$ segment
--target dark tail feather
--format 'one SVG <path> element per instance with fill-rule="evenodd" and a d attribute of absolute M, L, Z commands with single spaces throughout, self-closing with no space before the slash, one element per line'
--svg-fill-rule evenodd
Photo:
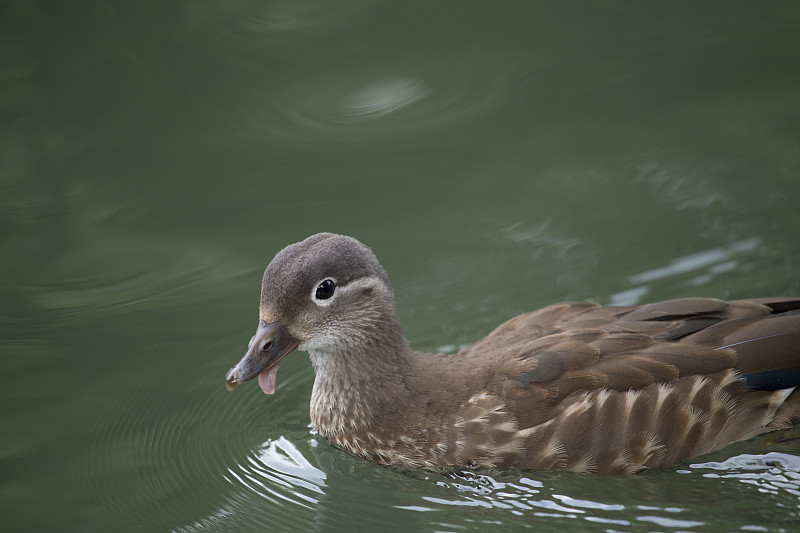
<path fill-rule="evenodd" d="M 800 366 L 789 368 L 749 374 L 744 375 L 743 377 L 748 386 L 756 390 L 780 390 L 800 386 Z"/>

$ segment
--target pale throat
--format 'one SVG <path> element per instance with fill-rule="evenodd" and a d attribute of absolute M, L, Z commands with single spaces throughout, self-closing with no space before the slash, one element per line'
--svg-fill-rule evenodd
<path fill-rule="evenodd" d="M 310 349 L 309 354 L 315 373 L 315 377 L 310 405 L 310 414 L 313 425 L 322 434 L 328 436 L 338 436 L 351 432 L 370 429 L 388 399 L 392 398 L 396 399 L 406 391 L 400 379 L 401 371 L 391 358 L 382 357 L 367 351 L 346 354 Z"/>
<path fill-rule="evenodd" d="M 371 426 L 372 411 L 365 395 L 364 385 L 361 379 L 354 379 L 352 366 L 341 362 L 347 355 L 331 353 L 314 350 L 308 352 L 315 372 L 315 377 L 310 405 L 310 416 L 315 429 L 325 436 L 335 436 Z"/>

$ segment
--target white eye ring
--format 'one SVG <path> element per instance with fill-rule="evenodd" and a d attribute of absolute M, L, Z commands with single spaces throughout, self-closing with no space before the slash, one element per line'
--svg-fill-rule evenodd
<path fill-rule="evenodd" d="M 315 285 L 315 287 L 312 292 L 312 301 L 319 306 L 327 306 L 333 301 L 338 293 L 335 279 L 326 277 Z"/>

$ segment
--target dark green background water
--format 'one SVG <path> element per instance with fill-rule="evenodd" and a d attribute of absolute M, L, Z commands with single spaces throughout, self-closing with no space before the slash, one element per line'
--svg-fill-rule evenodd
<path fill-rule="evenodd" d="M 688 463 L 630 478 L 541 473 L 415 474 L 374 466 L 333 449 L 309 427 L 308 403 L 313 375 L 305 353 L 294 354 L 281 368 L 274 398 L 250 383 L 230 395 L 223 386 L 224 373 L 241 356 L 256 324 L 261 271 L 280 248 L 321 230 L 351 234 L 373 247 L 392 278 L 404 327 L 414 348 L 445 351 L 476 340 L 508 317 L 563 299 L 632 303 L 694 295 L 728 298 L 800 294 L 800 4 L 793 2 L 520 1 L 516 2 L 233 1 L 0 2 L 0 529 L 7 531 L 483 531 L 487 529 L 557 531 L 793 531 L 800 520 L 800 444 L 750 441 Z"/>

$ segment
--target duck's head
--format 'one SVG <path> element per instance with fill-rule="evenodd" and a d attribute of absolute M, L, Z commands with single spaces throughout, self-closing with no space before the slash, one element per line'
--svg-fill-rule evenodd
<path fill-rule="evenodd" d="M 393 291 L 387 275 L 370 249 L 352 237 L 326 233 L 320 233 L 285 248 L 279 252 L 267 267 L 263 277 L 260 303 L 259 324 L 244 356 L 226 375 L 226 388 L 233 390 L 242 383 L 258 376 L 260 387 L 269 395 L 275 391 L 275 377 L 281 360 L 296 349 L 307 351 L 315 358 L 342 358 L 383 342 L 398 330 Z"/>

